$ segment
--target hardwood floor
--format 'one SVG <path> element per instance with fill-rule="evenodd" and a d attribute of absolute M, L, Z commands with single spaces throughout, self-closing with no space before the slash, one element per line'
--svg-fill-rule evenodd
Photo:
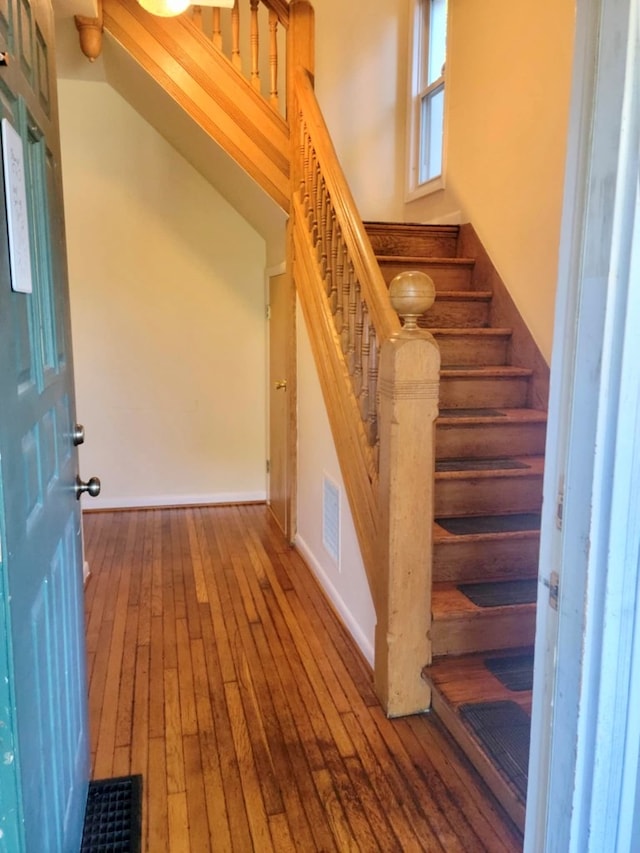
<path fill-rule="evenodd" d="M 334 614 L 299 555 L 288 547 L 264 505 L 93 513 L 85 514 L 85 550 L 92 574 L 86 589 L 88 670 L 93 779 L 141 772 L 144 778 L 143 849 L 150 852 L 277 851 L 512 851 L 521 849 L 521 839 L 436 718 L 430 715 L 387 721 L 373 692 L 369 667 Z"/>

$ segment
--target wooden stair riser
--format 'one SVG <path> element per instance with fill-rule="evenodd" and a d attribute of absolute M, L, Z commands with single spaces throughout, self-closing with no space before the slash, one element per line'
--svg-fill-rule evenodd
<path fill-rule="evenodd" d="M 479 608 L 475 613 L 465 616 L 434 617 L 431 629 L 434 656 L 466 654 L 479 651 L 499 650 L 527 646 L 533 644 L 535 635 L 535 604 L 496 608 Z"/>
<path fill-rule="evenodd" d="M 476 294 L 472 292 L 446 291 L 441 291 L 437 296 L 433 305 L 418 321 L 419 326 L 423 328 L 454 328 L 458 329 L 471 328 L 485 328 L 489 326 L 490 306 L 490 296 L 483 292 Z"/>
<path fill-rule="evenodd" d="M 459 230 L 458 226 L 409 225 L 398 223 L 364 223 L 375 255 L 419 256 L 432 257 L 456 257 Z"/>
<path fill-rule="evenodd" d="M 507 452 L 511 455 L 543 455 L 545 448 L 546 422 L 512 423 L 505 421 L 487 425 L 469 424 L 436 424 L 436 456 L 438 460 L 465 458 L 503 458 Z"/>
<path fill-rule="evenodd" d="M 539 531 L 524 531 L 516 533 L 479 536 L 461 536 L 438 539 L 436 534 L 434 538 L 433 561 L 433 582 L 461 583 L 488 580 L 517 580 L 537 576 L 539 549 Z"/>
<path fill-rule="evenodd" d="M 435 517 L 453 517 L 535 512 L 540 511 L 542 500 L 542 476 L 538 474 L 528 474 L 511 477 L 501 477 L 498 471 L 494 477 L 449 477 L 445 474 L 436 474 L 435 489 Z"/>
<path fill-rule="evenodd" d="M 507 363 L 510 339 L 510 332 L 503 330 L 432 330 L 431 331 L 440 349 L 442 365 L 470 366 L 479 365 L 488 366 L 503 365 Z"/>
<path fill-rule="evenodd" d="M 510 376 L 504 376 L 460 375 L 460 372 L 452 372 L 442 371 L 441 375 L 440 392 L 440 408 L 520 408 L 526 406 L 529 392 L 529 377 L 524 375 Z"/>
<path fill-rule="evenodd" d="M 417 270 L 425 273 L 432 278 L 437 291 L 470 291 L 472 287 L 473 262 L 468 260 L 464 261 L 459 259 L 441 260 L 430 260 L 415 258 L 402 258 L 394 259 L 386 257 L 377 257 L 385 280 L 388 285 L 397 274 Z"/>

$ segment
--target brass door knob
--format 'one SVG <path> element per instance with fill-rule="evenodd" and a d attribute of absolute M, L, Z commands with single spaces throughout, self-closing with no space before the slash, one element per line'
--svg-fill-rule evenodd
<path fill-rule="evenodd" d="M 281 380 L 276 380 L 274 384 L 275 390 L 286 390 L 287 388 L 287 381 L 288 380 L 285 379 Z"/>

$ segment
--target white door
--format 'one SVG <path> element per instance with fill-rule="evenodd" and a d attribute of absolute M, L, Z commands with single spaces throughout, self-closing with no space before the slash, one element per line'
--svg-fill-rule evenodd
<path fill-rule="evenodd" d="M 640 545 L 640 221 L 638 188 L 640 139 L 640 18 L 637 0 L 579 0 L 574 75 L 552 373 L 543 512 L 530 766 L 525 851 L 631 851 L 640 849 L 640 830 L 636 807 L 639 795 L 640 721 L 637 710 L 640 699 Z M 559 576 L 558 611 L 549 606 L 549 588 L 554 570 Z"/>

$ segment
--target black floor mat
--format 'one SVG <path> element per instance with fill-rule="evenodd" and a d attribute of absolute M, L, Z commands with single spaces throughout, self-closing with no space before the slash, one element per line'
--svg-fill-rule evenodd
<path fill-rule="evenodd" d="M 505 533 L 539 529 L 540 523 L 540 515 L 535 513 L 492 516 L 440 518 L 436 519 L 438 525 L 448 532 L 454 535 L 468 535 L 490 533 Z"/>
<path fill-rule="evenodd" d="M 488 583 L 480 583 L 460 584 L 457 588 L 478 607 L 492 607 L 534 603 L 537 596 L 537 578 L 523 580 L 513 581 L 503 581 Z"/>
<path fill-rule="evenodd" d="M 483 661 L 486 667 L 506 688 L 514 692 L 531 691 L 533 687 L 533 672 L 534 656 L 530 652 L 526 654 L 487 658 Z"/>
<path fill-rule="evenodd" d="M 520 706 L 510 701 L 491 702 L 468 704 L 460 707 L 459 711 L 463 719 L 472 730 L 493 762 L 514 785 L 524 801 L 526 798 L 530 733 L 530 718 Z"/>
<path fill-rule="evenodd" d="M 518 469 L 527 469 L 531 466 L 512 458 L 488 459 L 478 459 L 460 458 L 462 459 L 441 460 L 436 462 L 435 468 L 436 472 L 469 471 L 515 470 Z"/>
<path fill-rule="evenodd" d="M 81 853 L 140 853 L 141 843 L 142 776 L 136 775 L 90 782 L 87 800 Z"/>

